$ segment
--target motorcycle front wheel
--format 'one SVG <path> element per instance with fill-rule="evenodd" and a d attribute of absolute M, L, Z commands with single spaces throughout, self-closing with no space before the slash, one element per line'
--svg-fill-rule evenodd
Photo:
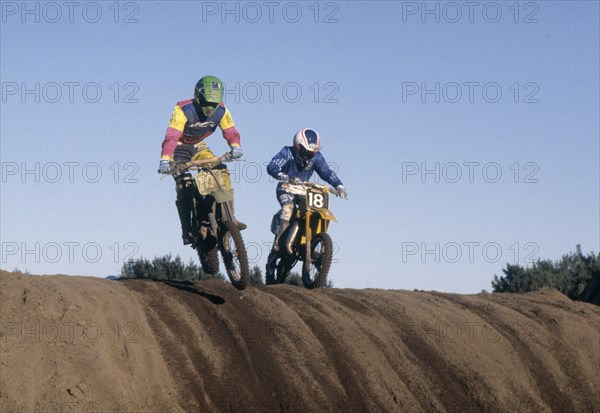
<path fill-rule="evenodd" d="M 223 221 L 220 226 L 219 243 L 219 247 L 223 260 L 227 274 L 234 287 L 240 290 L 244 290 L 249 283 L 250 277 L 248 260 L 244 242 L 239 229 L 236 224 L 230 221 Z"/>
<path fill-rule="evenodd" d="M 319 288 L 323 286 L 329 271 L 332 260 L 333 250 L 333 244 L 330 236 L 326 233 L 319 233 L 313 237 L 311 244 L 310 253 L 311 258 L 309 263 L 305 258 L 303 265 L 302 277 L 303 285 L 309 289 Z"/>

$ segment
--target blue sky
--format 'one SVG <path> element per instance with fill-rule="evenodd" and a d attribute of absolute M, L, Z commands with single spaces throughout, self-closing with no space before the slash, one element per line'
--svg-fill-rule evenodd
<path fill-rule="evenodd" d="M 241 134 L 245 161 L 234 167 L 237 216 L 250 226 L 244 233 L 251 261 L 263 267 L 272 237 L 268 227 L 278 205 L 274 195 L 275 184 L 267 176 L 264 166 L 300 127 L 313 127 L 321 133 L 323 155 L 335 166 L 349 193 L 349 201 L 333 199 L 330 207 L 338 219 L 330 231 L 337 248 L 330 276 L 336 287 L 440 290 L 467 293 L 490 289 L 490 280 L 510 262 L 525 265 L 536 258 L 557 260 L 581 243 L 584 253 L 600 250 L 599 195 L 599 8 L 595 1 L 483 2 L 311 2 L 79 2 L 2 2 L 0 36 L 2 97 L 0 126 L 2 173 L 1 214 L 2 268 L 49 274 L 58 273 L 102 276 L 119 273 L 124 259 L 171 254 L 195 259 L 194 251 L 181 245 L 173 182 L 156 174 L 162 140 L 175 102 L 190 98 L 195 82 L 206 73 L 219 76 L 227 85 L 226 102 Z M 217 154 L 228 150 L 218 131 L 206 141 Z"/>

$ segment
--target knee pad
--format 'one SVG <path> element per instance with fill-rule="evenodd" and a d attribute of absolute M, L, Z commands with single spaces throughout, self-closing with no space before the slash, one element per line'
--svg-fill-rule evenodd
<path fill-rule="evenodd" d="M 293 204 L 285 204 L 282 206 L 280 219 L 283 221 L 289 221 L 291 218 L 293 211 Z"/>
<path fill-rule="evenodd" d="M 187 173 L 177 175 L 175 178 L 176 184 L 177 201 L 188 200 L 192 194 L 192 183 L 193 183 L 191 174 Z"/>
<path fill-rule="evenodd" d="M 179 174 L 175 176 L 176 188 L 177 192 L 179 193 L 179 192 L 188 188 L 192 186 L 192 176 L 189 172 L 185 172 Z"/>

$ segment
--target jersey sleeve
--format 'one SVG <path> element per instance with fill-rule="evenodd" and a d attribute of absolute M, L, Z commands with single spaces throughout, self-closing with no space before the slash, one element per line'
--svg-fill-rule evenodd
<path fill-rule="evenodd" d="M 325 180 L 327 182 L 335 188 L 342 184 L 342 182 L 333 169 L 330 168 L 325 159 L 319 152 L 317 155 L 318 158 L 315 163 L 316 168 L 315 168 L 317 172 L 321 179 Z"/>
<path fill-rule="evenodd" d="M 270 176 L 277 178 L 277 176 L 282 170 L 287 163 L 291 158 L 291 153 L 287 147 L 283 147 L 272 159 L 267 167 L 267 171 Z"/>
<path fill-rule="evenodd" d="M 176 105 L 170 120 L 162 145 L 161 159 L 171 159 L 176 146 L 183 132 L 187 119 L 183 111 L 179 105 Z"/>
<path fill-rule="evenodd" d="M 240 147 L 240 135 L 236 128 L 230 113 L 226 107 L 225 109 L 225 113 L 219 122 L 219 126 L 222 131 L 224 139 L 227 141 L 230 147 Z"/>

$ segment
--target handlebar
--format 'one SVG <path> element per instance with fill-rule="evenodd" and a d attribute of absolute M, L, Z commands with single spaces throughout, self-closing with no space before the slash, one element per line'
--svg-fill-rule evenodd
<path fill-rule="evenodd" d="M 336 188 L 326 185 L 322 185 L 314 182 L 306 181 L 299 181 L 289 180 L 282 183 L 282 188 L 287 191 L 292 190 L 288 192 L 292 192 L 295 190 L 292 188 L 303 188 L 301 194 L 299 190 L 297 195 L 305 195 L 305 190 L 312 187 L 316 187 L 321 189 L 325 189 L 334 195 L 339 197 L 340 195 Z"/>
<path fill-rule="evenodd" d="M 228 162 L 233 160 L 230 152 L 228 152 L 223 155 L 219 157 L 214 157 L 200 160 L 183 162 L 176 163 L 172 162 L 171 172 L 168 174 L 176 173 L 187 170 L 192 169 L 194 170 L 211 169 L 223 162 Z"/>

